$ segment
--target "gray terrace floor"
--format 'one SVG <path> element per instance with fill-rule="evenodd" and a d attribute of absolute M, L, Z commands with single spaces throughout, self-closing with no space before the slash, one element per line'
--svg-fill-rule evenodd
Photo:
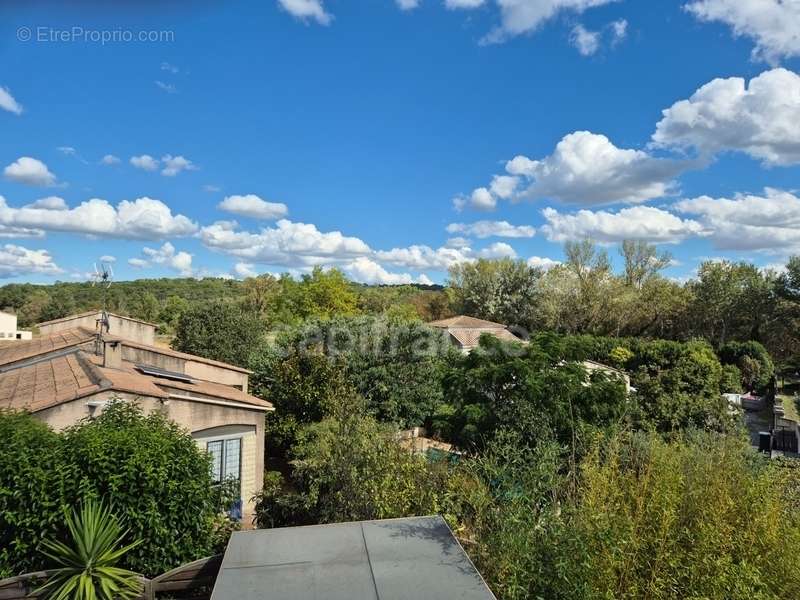
<path fill-rule="evenodd" d="M 441 516 L 411 518 L 235 532 L 229 542 L 211 600 L 252 600 L 268 598 L 274 600 L 324 599 L 329 600 L 435 600 L 442 599 L 493 600 L 493 595 Z"/>

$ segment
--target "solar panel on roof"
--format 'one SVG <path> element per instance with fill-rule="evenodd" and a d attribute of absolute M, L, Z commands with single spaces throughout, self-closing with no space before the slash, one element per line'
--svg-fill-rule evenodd
<path fill-rule="evenodd" d="M 147 365 L 137 364 L 135 368 L 142 373 L 148 375 L 167 379 L 189 383 L 194 383 L 193 379 L 184 374 L 171 371 Z"/>

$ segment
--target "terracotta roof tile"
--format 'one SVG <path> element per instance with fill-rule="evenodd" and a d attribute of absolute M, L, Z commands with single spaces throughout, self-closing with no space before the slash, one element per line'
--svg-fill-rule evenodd
<path fill-rule="evenodd" d="M 92 342 L 94 338 L 94 333 L 86 329 L 80 328 L 75 328 L 28 340 L 12 342 L 0 346 L 0 366 L 6 365 L 47 353 L 85 344 Z"/>
<path fill-rule="evenodd" d="M 427 323 L 429 326 L 446 329 L 454 328 L 467 329 L 471 328 L 486 329 L 506 329 L 506 326 L 500 323 L 480 319 L 464 315 L 460 315 L 450 318 Z"/>
<path fill-rule="evenodd" d="M 485 333 L 506 342 L 520 342 L 524 341 L 515 336 L 509 331 L 505 329 L 476 329 L 472 328 L 466 329 L 456 328 L 452 328 L 447 330 L 450 335 L 457 341 L 460 346 L 467 348 L 478 347 L 480 336 Z"/>

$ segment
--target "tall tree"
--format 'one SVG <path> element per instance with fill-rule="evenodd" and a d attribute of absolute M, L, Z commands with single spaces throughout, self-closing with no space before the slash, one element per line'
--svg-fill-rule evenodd
<path fill-rule="evenodd" d="M 624 240 L 620 248 L 620 253 L 624 259 L 625 281 L 627 285 L 640 289 L 646 280 L 652 277 L 668 266 L 672 259 L 671 253 L 665 251 L 659 252 L 655 245 L 650 244 L 642 240 Z"/>

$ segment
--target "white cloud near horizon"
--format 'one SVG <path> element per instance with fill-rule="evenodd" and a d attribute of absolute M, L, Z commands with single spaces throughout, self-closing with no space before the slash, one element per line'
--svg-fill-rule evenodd
<path fill-rule="evenodd" d="M 751 55 L 753 60 L 762 60 L 775 66 L 781 59 L 800 56 L 800 3 L 795 0 L 695 0 L 683 5 L 685 9 L 699 20 L 707 22 L 719 22 L 730 26 L 735 37 L 745 36 L 756 42 Z"/>
<path fill-rule="evenodd" d="M 12 95 L 8 88 L 0 86 L 0 109 L 7 111 L 19 116 L 23 113 L 23 107 Z"/>
<path fill-rule="evenodd" d="M 663 209 L 646 206 L 634 206 L 615 211 L 599 210 L 595 211 L 584 209 L 571 214 L 560 212 L 553 208 L 546 208 L 541 211 L 547 223 L 539 229 L 551 242 L 575 241 L 589 238 L 601 243 L 616 243 L 626 239 L 644 240 L 653 243 L 663 243 L 676 244 L 688 238 L 707 235 L 705 227 L 697 221 L 681 218 Z"/>
<path fill-rule="evenodd" d="M 461 234 L 465 236 L 469 236 L 476 237 L 480 239 L 491 237 L 522 238 L 529 238 L 534 236 L 536 231 L 534 227 L 525 225 L 513 225 L 506 221 L 494 221 L 483 220 L 472 223 L 451 223 L 446 227 L 446 231 L 451 234 Z"/>
<path fill-rule="evenodd" d="M 142 248 L 142 256 L 145 258 L 132 258 L 128 260 L 128 264 L 136 268 L 142 269 L 149 268 L 155 265 L 163 266 L 177 272 L 181 277 L 191 277 L 193 273 L 192 261 L 193 259 L 192 255 L 184 251 L 177 251 L 175 247 L 169 242 L 165 242 L 161 247 L 156 249 L 148 247 Z"/>
<path fill-rule="evenodd" d="M 285 204 L 266 201 L 254 194 L 248 194 L 244 195 L 232 195 L 226 197 L 216 206 L 221 210 L 240 216 L 262 220 L 272 220 L 284 217 L 288 214 L 288 208 Z"/>
<path fill-rule="evenodd" d="M 706 83 L 685 100 L 680 100 L 664 111 L 652 137 L 654 145 L 687 150 L 692 148 L 702 155 L 711 155 L 725 151 L 737 151 L 745 153 L 769 166 L 784 166 L 800 163 L 800 75 L 782 67 L 762 72 L 748 83 L 742 77 L 719 78 Z"/>
<path fill-rule="evenodd" d="M 83 202 L 70 209 L 61 199 L 43 199 L 47 205 L 34 203 L 20 208 L 9 207 L 4 197 L 0 196 L 0 227 L 23 228 L 43 232 L 48 231 L 133 239 L 157 239 L 192 235 L 198 230 L 197 225 L 184 215 L 173 215 L 171 209 L 159 200 L 143 197 L 133 201 L 123 200 L 115 207 L 106 200 L 95 198 Z"/>
<path fill-rule="evenodd" d="M 48 251 L 43 249 L 35 250 L 29 249 L 18 245 L 6 244 L 0 246 L 0 278 L 10 278 L 36 274 L 55 275 L 64 272 L 53 260 L 53 258 Z"/>
<path fill-rule="evenodd" d="M 24 156 L 19 158 L 14 162 L 5 167 L 4 172 L 4 176 L 11 181 L 27 185 L 43 187 L 50 187 L 56 185 L 56 177 L 48 168 L 46 164 L 39 160 L 28 156 Z"/>

